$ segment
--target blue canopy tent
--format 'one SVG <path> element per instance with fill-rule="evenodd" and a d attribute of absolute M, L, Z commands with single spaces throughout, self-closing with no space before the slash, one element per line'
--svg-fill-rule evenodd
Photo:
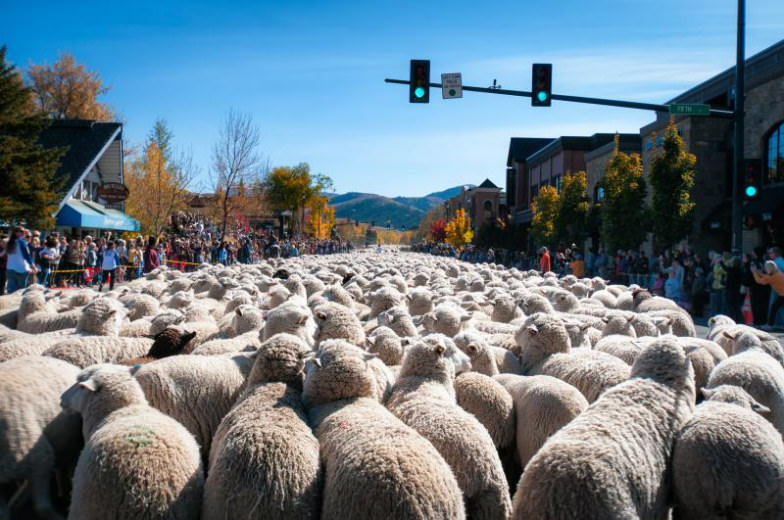
<path fill-rule="evenodd" d="M 124 231 L 137 231 L 141 228 L 139 222 L 118 210 L 107 208 L 95 202 L 72 199 L 65 203 L 57 215 L 56 226 L 61 227 L 70 227 Z"/>

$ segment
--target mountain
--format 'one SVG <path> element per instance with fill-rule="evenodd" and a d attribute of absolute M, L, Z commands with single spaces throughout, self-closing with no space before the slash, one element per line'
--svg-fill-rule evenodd
<path fill-rule="evenodd" d="M 353 219 L 367 223 L 374 222 L 379 226 L 385 226 L 389 221 L 394 228 L 401 229 L 405 227 L 407 229 L 416 228 L 423 217 L 430 209 L 459 194 L 464 185 L 437 192 L 431 193 L 422 197 L 396 197 L 392 198 L 374 194 L 353 192 L 329 195 L 331 204 L 335 209 L 336 217 Z"/>

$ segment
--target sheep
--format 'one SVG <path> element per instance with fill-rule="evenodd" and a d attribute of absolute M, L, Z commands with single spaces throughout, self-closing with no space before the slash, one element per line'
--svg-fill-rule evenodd
<path fill-rule="evenodd" d="M 312 347 L 315 345 L 315 337 L 317 330 L 317 326 L 309 309 L 296 302 L 289 301 L 271 310 L 267 313 L 265 325 L 262 331 L 264 341 L 279 333 L 286 332 L 300 337 L 304 340 Z"/>
<path fill-rule="evenodd" d="M 523 317 L 522 310 L 517 305 L 515 299 L 509 296 L 500 296 L 495 299 L 491 316 L 492 321 L 506 323 L 508 323 L 517 318 Z"/>
<path fill-rule="evenodd" d="M 119 336 L 124 337 L 144 337 L 152 335 L 151 333 L 152 327 L 152 323 L 150 319 L 142 318 L 130 322 L 123 325 L 119 332 Z"/>
<path fill-rule="evenodd" d="M 139 338 L 104 336 L 85 336 L 71 338 L 60 341 L 43 351 L 42 355 L 63 360 L 81 368 L 85 368 L 91 365 L 101 363 L 115 363 L 120 361 L 145 356 L 153 345 L 153 340 L 148 338 Z"/>
<path fill-rule="evenodd" d="M 520 361 L 515 353 L 505 348 L 493 346 L 490 346 L 496 359 L 496 364 L 500 373 L 520 374 L 522 369 Z"/>
<path fill-rule="evenodd" d="M 375 291 L 367 294 L 367 299 L 370 306 L 370 312 L 369 317 L 375 317 L 380 313 L 393 307 L 402 305 L 404 302 L 404 297 L 396 289 L 389 287 L 381 287 Z"/>
<path fill-rule="evenodd" d="M 169 310 L 159 314 L 151 320 L 149 334 L 154 336 L 161 332 L 167 327 L 180 324 L 184 321 L 184 315 L 179 311 L 173 310 Z"/>
<path fill-rule="evenodd" d="M 408 307 L 409 313 L 413 316 L 420 316 L 430 312 L 433 308 L 433 293 L 425 287 L 417 287 L 406 294 L 406 298 L 408 301 Z"/>
<path fill-rule="evenodd" d="M 0 343 L 0 362 L 6 361 L 23 356 L 40 355 L 49 348 L 65 339 L 63 336 L 45 335 L 29 335 L 25 334 Z"/>
<path fill-rule="evenodd" d="M 371 334 L 366 337 L 367 351 L 378 355 L 382 362 L 389 366 L 400 364 L 403 358 L 404 348 L 409 342 L 409 338 L 401 338 L 393 331 L 389 327 L 379 326 Z"/>
<path fill-rule="evenodd" d="M 507 448 L 514 443 L 515 428 L 514 402 L 509 392 L 497 382 L 486 375 L 475 372 L 467 372 L 456 377 L 454 386 L 457 404 L 466 411 L 474 415 L 487 430 L 496 448 L 501 449 Z"/>
<path fill-rule="evenodd" d="M 352 310 L 340 304 L 331 302 L 326 302 L 316 307 L 313 312 L 318 328 L 316 339 L 317 344 L 328 339 L 344 339 L 353 344 L 364 346 L 365 340 L 365 333 L 359 320 Z"/>
<path fill-rule="evenodd" d="M 741 518 L 767 519 L 771 520 L 784 518 L 784 444 L 780 433 L 758 414 L 770 411 L 740 388 L 722 384 L 714 389 L 704 389 L 707 400 L 695 408 L 694 414 L 680 432 L 675 443 L 672 460 L 675 518 L 704 519 Z"/>
<path fill-rule="evenodd" d="M 126 311 L 124 307 L 116 300 L 107 297 L 103 297 L 94 300 L 82 309 L 75 329 L 81 334 L 90 334 L 98 336 L 119 336 L 120 331 L 124 323 Z"/>
<path fill-rule="evenodd" d="M 661 519 L 667 516 L 671 477 L 668 465 L 675 437 L 689 418 L 694 408 L 695 391 L 691 367 L 682 349 L 673 339 L 661 339 L 648 346 L 635 361 L 628 381 L 606 391 L 599 399 L 553 436 L 528 463 L 513 498 L 515 519 L 537 519 L 620 518 Z"/>
<path fill-rule="evenodd" d="M 301 338 L 283 333 L 274 336 L 261 345 L 244 391 L 232 409 L 221 421 L 212 443 L 208 476 L 206 480 L 202 513 L 202 519 L 246 518 L 252 516 L 274 519 L 319 519 L 322 479 L 319 463 L 319 444 L 307 423 L 306 413 L 301 402 L 301 393 L 305 358 L 313 351 Z"/>
<path fill-rule="evenodd" d="M 41 292 L 36 291 L 25 294 L 19 309 L 17 316 L 17 330 L 28 333 L 39 333 L 72 328 L 76 327 L 82 313 L 82 309 L 75 309 L 63 312 L 58 312 L 48 309 L 47 303 L 45 297 Z"/>
<path fill-rule="evenodd" d="M 375 378 L 362 354 L 355 349 L 345 351 L 319 352 L 314 360 L 307 364 L 303 396 L 309 419 L 320 445 L 320 455 L 325 477 L 321 517 L 357 520 L 370 518 L 399 519 L 450 519 L 460 520 L 465 518 L 462 496 L 452 471 L 433 446 L 382 406 L 375 398 Z"/>
<path fill-rule="evenodd" d="M 393 307 L 377 315 L 377 321 L 379 326 L 385 326 L 391 329 L 401 337 L 414 337 L 418 335 L 417 329 L 408 310 L 404 307 Z"/>
<path fill-rule="evenodd" d="M 142 318 L 153 317 L 159 313 L 160 303 L 158 299 L 149 295 L 143 294 L 132 294 L 132 295 L 119 300 L 128 308 L 127 318 L 133 321 Z"/>
<path fill-rule="evenodd" d="M 680 308 L 675 309 L 658 310 L 646 312 L 648 316 L 656 318 L 663 318 L 669 320 L 672 332 L 675 336 L 681 336 L 696 337 L 697 335 L 695 326 L 691 317 L 687 312 Z"/>
<path fill-rule="evenodd" d="M 528 318 L 525 323 L 519 330 L 515 338 L 521 349 L 521 375 L 551 375 L 571 384 L 583 393 L 589 403 L 595 402 L 603 391 L 628 379 L 630 367 L 620 359 L 606 353 L 583 349 L 571 350 L 568 334 L 562 322 L 554 317 L 539 312 Z"/>
<path fill-rule="evenodd" d="M 680 309 L 676 303 L 672 299 L 652 295 L 647 289 L 638 289 L 633 291 L 632 292 L 632 308 L 635 312 L 646 313 L 651 311 L 670 310 L 678 310 Z"/>
<path fill-rule="evenodd" d="M 491 377 L 500 373 L 496 359 L 495 349 L 488 344 L 483 334 L 471 329 L 460 332 L 453 339 L 456 346 L 469 357 L 471 364 L 471 369 L 476 372 Z"/>
<path fill-rule="evenodd" d="M 145 518 L 195 518 L 199 516 L 204 477 L 198 447 L 192 435 L 174 419 L 150 407 L 139 384 L 133 377 L 134 368 L 108 365 L 96 365 L 82 371 L 77 377 L 77 382 L 62 394 L 62 408 L 81 414 L 86 445 L 79 457 L 73 479 L 73 489 L 69 518 L 84 520 L 112 518 L 122 519 Z"/>
<path fill-rule="evenodd" d="M 193 355 L 199 355 L 206 356 L 236 353 L 254 351 L 261 345 L 260 333 L 256 331 L 251 331 L 231 338 L 223 339 L 214 339 L 204 342 L 193 349 L 190 353 Z"/>
<path fill-rule="evenodd" d="M 43 518 L 55 519 L 61 518 L 54 510 L 50 496 L 50 480 L 56 464 L 60 465 L 71 456 L 75 457 L 81 447 L 80 423 L 77 415 L 64 412 L 59 405 L 59 397 L 76 379 L 79 369 L 63 361 L 39 356 L 23 356 L 0 364 L 0 458 L 0 485 L 4 486 L 20 480 L 28 481 L 31 485 L 33 504 L 36 513 Z M 10 518 L 10 513 L 4 497 L 0 494 L 0 518 Z"/>
<path fill-rule="evenodd" d="M 236 354 L 232 356 L 172 356 L 143 365 L 135 375 L 150 405 L 174 418 L 186 427 L 196 439 L 204 459 L 208 459 L 212 438 L 222 419 L 231 408 L 241 391 L 250 369 L 251 361 L 248 355 Z"/>
<path fill-rule="evenodd" d="M 187 332 L 181 334 L 173 328 L 168 328 L 153 338 L 153 343 L 145 356 L 120 361 L 119 364 L 130 366 L 148 363 L 158 359 L 181 354 L 187 347 L 190 341 L 196 336 L 196 332 Z"/>
<path fill-rule="evenodd" d="M 613 334 L 615 335 L 604 336 L 598 341 L 594 347 L 596 351 L 606 353 L 615 356 L 631 366 L 636 358 L 642 352 L 642 343 L 635 338 L 629 336 Z"/>
<path fill-rule="evenodd" d="M 778 431 L 784 435 L 784 367 L 763 350 L 760 340 L 754 334 L 744 333 L 735 340 L 739 346 L 739 352 L 716 365 L 710 375 L 707 385 L 709 389 L 724 385 L 734 385 L 742 388 L 757 401 L 771 410 L 769 420 Z"/>
<path fill-rule="evenodd" d="M 519 464 L 524 469 L 528 462 L 552 435 L 570 422 L 588 407 L 588 402 L 579 390 L 559 379 L 549 376 L 524 376 L 508 374 L 502 374 L 493 377 L 512 395 L 516 419 L 516 452 Z"/>
<path fill-rule="evenodd" d="M 471 319 L 471 315 L 467 313 L 462 309 L 452 304 L 439 304 L 430 312 L 424 315 L 423 322 L 424 327 L 428 332 L 443 334 L 451 338 L 458 334 L 466 326 L 467 322 Z"/>
<path fill-rule="evenodd" d="M 473 519 L 485 518 L 504 519 L 510 517 L 511 507 L 508 486 L 501 462 L 490 435 L 477 419 L 457 406 L 453 385 L 456 374 L 471 364 L 468 359 L 447 336 L 436 334 L 426 337 L 411 346 L 406 352 L 398 379 L 387 404 L 388 408 L 399 418 L 432 443 L 450 466 L 465 497 L 468 516 Z"/>

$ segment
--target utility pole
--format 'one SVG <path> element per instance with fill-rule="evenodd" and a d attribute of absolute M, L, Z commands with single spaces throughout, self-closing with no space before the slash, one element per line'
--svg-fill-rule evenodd
<path fill-rule="evenodd" d="M 732 249 L 738 253 L 742 253 L 742 210 L 739 189 L 740 176 L 743 171 L 744 150 L 745 74 L 745 0 L 738 0 L 735 84 L 734 117 L 734 151 L 732 193 Z"/>

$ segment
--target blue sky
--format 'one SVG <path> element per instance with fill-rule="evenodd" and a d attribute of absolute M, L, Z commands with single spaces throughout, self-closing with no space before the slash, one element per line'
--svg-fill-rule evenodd
<path fill-rule="evenodd" d="M 384 84 L 384 77 L 407 78 L 410 58 L 430 58 L 433 82 L 441 72 L 462 72 L 464 84 L 489 86 L 495 77 L 504 88 L 529 90 L 532 62 L 553 62 L 554 93 L 662 102 L 734 64 L 736 2 L 732 0 L 625 0 L 497 1 L 487 5 L 476 2 L 328 2 L 324 1 L 248 2 L 31 2 L 0 0 L 0 42 L 8 45 L 8 58 L 19 66 L 56 60 L 60 51 L 69 51 L 113 87 L 105 99 L 125 118 L 125 140 L 140 144 L 158 116 L 167 119 L 178 146 L 191 149 L 202 170 L 201 187 L 207 188 L 211 148 L 229 108 L 252 114 L 262 133 L 261 152 L 274 166 L 309 162 L 313 171 L 332 176 L 337 190 L 415 196 L 465 183 L 479 184 L 486 176 L 502 187 L 510 136 L 550 137 L 608 132 L 634 132 L 654 118 L 649 112 L 556 102 L 551 108 L 531 108 L 528 99 L 467 93 L 463 99 L 445 100 L 433 89 L 429 105 L 409 105 L 407 86 Z M 747 9 L 747 57 L 784 38 L 784 1 L 752 0 Z"/>

